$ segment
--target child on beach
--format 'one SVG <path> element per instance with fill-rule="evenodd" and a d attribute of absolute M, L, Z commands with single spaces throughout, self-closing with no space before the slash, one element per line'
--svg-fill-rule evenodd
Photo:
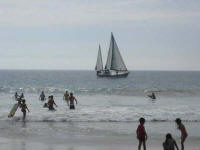
<path fill-rule="evenodd" d="M 140 118 L 139 120 L 140 124 L 138 126 L 137 131 L 136 129 L 137 138 L 139 141 L 138 150 L 142 149 L 141 148 L 142 143 L 143 145 L 143 149 L 146 150 L 146 144 L 147 136 L 144 125 L 145 121 L 145 119 L 144 118 Z"/>
<path fill-rule="evenodd" d="M 179 118 L 178 117 L 175 121 L 178 127 L 178 128 L 181 132 L 181 150 L 184 150 L 184 145 L 185 139 L 186 139 L 188 135 L 185 127 L 182 123 L 181 119 Z"/>
<path fill-rule="evenodd" d="M 23 120 L 25 120 L 26 116 L 26 110 L 27 108 L 28 112 L 30 112 L 26 104 L 25 105 L 25 100 L 22 100 L 22 104 L 20 104 L 21 111 L 23 112 Z"/>
<path fill-rule="evenodd" d="M 171 134 L 169 132 L 166 136 L 166 139 L 164 143 L 163 144 L 163 149 L 166 150 L 175 150 L 175 146 L 177 150 L 179 150 L 178 146 L 177 145 L 175 140 L 173 139 Z"/>

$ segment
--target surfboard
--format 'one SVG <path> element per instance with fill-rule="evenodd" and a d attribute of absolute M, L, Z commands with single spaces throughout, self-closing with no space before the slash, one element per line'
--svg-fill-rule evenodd
<path fill-rule="evenodd" d="M 8 116 L 9 117 L 13 117 L 14 116 L 16 111 L 17 111 L 19 104 L 14 104 L 14 105 L 11 110 Z"/>

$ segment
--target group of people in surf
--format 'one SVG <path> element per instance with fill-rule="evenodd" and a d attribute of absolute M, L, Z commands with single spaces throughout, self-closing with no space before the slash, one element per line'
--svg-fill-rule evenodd
<path fill-rule="evenodd" d="M 69 109 L 75 109 L 75 101 L 77 106 L 78 103 L 77 100 L 74 96 L 72 92 L 69 93 L 67 90 L 64 94 L 63 99 L 64 100 L 66 101 L 69 107 Z M 51 110 L 55 110 L 54 105 L 57 107 L 57 106 L 54 100 L 53 95 L 52 95 L 48 97 L 48 103 L 45 103 L 43 107 L 48 107 L 50 111 Z M 46 99 L 44 92 L 43 90 L 42 93 L 41 93 L 39 98 L 41 101 L 45 101 Z"/>
<path fill-rule="evenodd" d="M 23 120 L 25 120 L 26 116 L 26 111 L 27 109 L 29 113 L 30 112 L 26 104 L 26 100 L 25 100 L 23 92 L 20 96 L 17 92 L 16 92 L 14 96 L 16 101 L 18 101 L 18 105 L 21 109 L 21 110 L 23 113 Z M 67 90 L 64 94 L 63 99 L 64 100 L 66 101 L 69 107 L 69 109 L 75 109 L 75 101 L 77 106 L 78 103 L 77 100 L 74 96 L 72 92 L 69 93 Z M 54 105 L 57 107 L 58 107 L 54 100 L 54 99 L 53 95 L 49 95 L 51 96 L 48 96 L 48 102 L 43 105 L 44 108 L 48 108 L 50 111 L 55 110 Z M 42 91 L 39 97 L 39 100 L 44 101 L 46 100 L 46 97 L 44 91 Z"/>
<path fill-rule="evenodd" d="M 141 146 L 143 145 L 143 149 L 146 150 L 146 143 L 147 137 L 148 137 L 144 126 L 145 122 L 145 119 L 144 118 L 140 118 L 139 121 L 140 124 L 138 126 L 136 132 L 137 138 L 139 141 L 138 150 L 141 150 Z M 179 150 L 179 148 L 176 142 L 172 136 L 171 133 L 167 133 L 166 135 L 166 139 L 163 143 L 163 150 L 175 150 L 175 147 L 178 150 Z M 181 132 L 181 150 L 184 150 L 184 143 L 188 135 L 185 127 L 180 118 L 177 118 L 175 121 L 177 125 L 178 130 L 182 131 Z"/>

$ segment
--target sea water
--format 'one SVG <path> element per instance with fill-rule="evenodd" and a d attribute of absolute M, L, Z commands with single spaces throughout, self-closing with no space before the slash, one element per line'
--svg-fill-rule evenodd
<path fill-rule="evenodd" d="M 140 117 L 144 117 L 147 121 L 145 125 L 148 133 L 152 138 L 158 139 L 164 136 L 168 132 L 173 133 L 175 137 L 180 136 L 174 121 L 178 117 L 182 119 L 187 126 L 189 126 L 188 130 L 190 137 L 200 139 L 200 130 L 198 130 L 200 123 L 200 72 L 168 71 L 131 71 L 127 78 L 101 78 L 97 77 L 94 71 L 44 71 L 20 70 L 16 71 L 2 70 L 0 72 L 0 123 L 1 137 L 14 139 L 21 138 L 25 140 L 44 141 L 55 141 L 64 142 L 67 138 L 68 142 L 74 138 L 103 137 L 135 137 L 135 131 Z M 22 122 L 22 113 L 19 109 L 13 118 L 7 117 L 10 110 L 16 102 L 14 98 L 15 91 L 19 94 L 24 93 L 27 105 L 31 112 L 27 114 L 26 122 Z M 58 106 L 54 112 L 50 111 L 46 108 L 43 108 L 44 103 L 39 100 L 40 91 L 44 91 L 46 96 L 53 95 L 55 101 Z M 66 90 L 73 92 L 78 102 L 75 110 L 69 110 L 67 104 L 63 99 L 63 95 Z M 154 101 L 146 96 L 154 92 L 157 98 Z"/>

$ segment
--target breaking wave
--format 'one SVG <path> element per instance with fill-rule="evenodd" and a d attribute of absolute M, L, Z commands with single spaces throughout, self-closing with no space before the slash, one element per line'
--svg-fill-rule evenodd
<path fill-rule="evenodd" d="M 195 95 L 199 96 L 200 94 L 200 89 L 139 89 L 121 88 L 74 88 L 68 89 L 64 88 L 48 87 L 41 88 L 35 87 L 24 87 L 14 88 L 2 86 L 0 88 L 0 93 L 10 93 L 12 94 L 16 92 L 32 93 L 37 94 L 42 92 L 40 91 L 44 91 L 46 93 L 63 94 L 66 90 L 74 92 L 77 94 L 89 94 L 93 95 L 99 94 L 118 95 L 126 95 L 130 96 L 133 95 L 138 96 L 142 95 L 142 96 L 147 94 L 153 92 L 157 93 L 161 95 L 172 96 L 177 95 L 181 96 L 181 95 L 185 96 L 186 95 Z"/>

